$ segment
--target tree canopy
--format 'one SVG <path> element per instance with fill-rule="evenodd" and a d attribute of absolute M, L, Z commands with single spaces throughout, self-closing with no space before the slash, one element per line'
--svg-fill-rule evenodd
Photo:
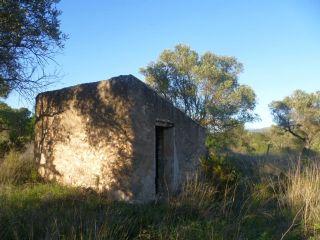
<path fill-rule="evenodd" d="M 220 132 L 246 122 L 254 120 L 255 116 L 253 112 L 256 102 L 256 97 L 254 91 L 248 86 L 239 84 L 238 77 L 244 67 L 234 57 L 218 56 L 211 52 L 207 52 L 201 55 L 186 45 L 179 44 L 172 50 L 164 50 L 156 62 L 152 62 L 146 67 L 141 69 L 141 73 L 146 77 L 146 82 L 152 87 L 161 95 L 183 111 L 194 120 L 207 127 L 213 132 Z"/>
<path fill-rule="evenodd" d="M 289 133 L 303 143 L 305 148 L 311 148 L 314 144 L 318 142 L 320 138 L 320 91 L 315 92 L 310 94 L 300 90 L 296 90 L 292 95 L 287 97 L 280 101 L 275 101 L 270 104 L 270 107 L 273 118 L 276 123 L 278 127 L 284 131 Z"/>
<path fill-rule="evenodd" d="M 13 148 L 17 149 L 21 149 L 28 142 L 33 141 L 34 129 L 34 117 L 31 113 L 27 108 L 14 109 L 7 105 L 6 103 L 0 102 L 0 157 L 4 155 L 8 150 Z"/>
<path fill-rule="evenodd" d="M 60 30 L 59 16 L 61 12 L 55 7 L 59 0 L 0 0 L 0 97 L 5 97 L 14 89 L 24 96 L 27 96 L 47 84 L 55 75 L 44 70 L 46 66 L 53 59 L 54 55 L 59 49 L 63 48 L 63 44 L 66 37 Z"/>

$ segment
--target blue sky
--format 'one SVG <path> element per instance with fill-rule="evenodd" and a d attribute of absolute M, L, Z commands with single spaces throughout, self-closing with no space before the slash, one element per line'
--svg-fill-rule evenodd
<path fill-rule="evenodd" d="M 249 1 L 239 0 L 204 0 L 200 1 L 192 0 L 111 0 L 73 1 L 61 0 L 58 6 L 62 11 L 61 20 L 61 29 L 70 36 L 63 53 L 56 58 L 63 76 L 59 82 L 49 87 L 50 90 L 86 82 L 96 81 L 122 74 L 132 74 L 143 79 L 139 72 L 139 68 L 145 66 L 151 61 L 156 59 L 162 50 L 173 47 L 179 43 L 187 44 L 200 53 L 211 51 L 220 55 L 234 56 L 244 64 L 244 72 L 240 77 L 240 83 L 250 85 L 257 94 L 258 100 L 256 111 L 261 116 L 261 121 L 247 125 L 248 128 L 257 128 L 269 126 L 273 123 L 269 113 L 268 104 L 273 100 L 282 99 L 296 89 L 302 89 L 309 92 L 320 90 L 320 0 Z M 12 94 L 7 101 L 12 106 L 29 106 L 33 105 L 20 99 L 16 94 Z"/>

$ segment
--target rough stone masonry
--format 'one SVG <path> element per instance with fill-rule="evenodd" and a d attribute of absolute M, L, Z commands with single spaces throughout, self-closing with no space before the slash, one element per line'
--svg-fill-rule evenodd
<path fill-rule="evenodd" d="M 114 199 L 145 202 L 176 193 L 186 179 L 194 174 L 199 163 L 199 158 L 207 153 L 204 144 L 206 132 L 204 128 L 199 125 L 141 81 L 131 75 L 116 77 L 103 81 L 84 84 L 39 94 L 36 99 L 36 123 L 35 152 L 36 160 L 39 164 L 39 172 L 46 179 L 55 180 L 61 184 L 89 188 L 109 194 Z"/>

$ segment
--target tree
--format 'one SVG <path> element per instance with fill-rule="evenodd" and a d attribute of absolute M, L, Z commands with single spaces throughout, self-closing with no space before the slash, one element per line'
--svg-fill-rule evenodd
<path fill-rule="evenodd" d="M 25 143 L 29 142 L 33 140 L 34 130 L 34 117 L 29 110 L 25 108 L 15 109 L 12 108 L 6 104 L 0 101 L 0 156 L 3 156 L 5 152 L 11 149 L 11 148 L 20 149 L 24 147 Z"/>
<path fill-rule="evenodd" d="M 281 101 L 275 101 L 270 104 L 270 107 L 273 118 L 277 125 L 282 131 L 287 132 L 303 143 L 304 148 L 309 149 L 319 140 L 320 136 L 320 91 L 315 92 L 309 94 L 301 90 L 297 90 L 290 96 L 286 97 Z"/>
<path fill-rule="evenodd" d="M 300 152 L 302 151 L 304 147 L 304 143 L 300 140 L 288 132 L 282 129 L 275 125 L 270 127 L 270 129 L 266 132 L 266 136 L 270 139 L 269 140 L 270 147 L 273 153 L 288 153 L 293 151 L 296 152 L 296 151 Z"/>
<path fill-rule="evenodd" d="M 238 76 L 243 70 L 242 64 L 233 57 L 218 56 L 211 52 L 207 52 L 201 56 L 189 47 L 181 44 L 176 46 L 174 50 L 166 50 L 162 52 L 159 58 L 156 62 L 152 62 L 146 67 L 141 69 L 141 73 L 146 77 L 146 82 L 152 87 L 161 95 L 183 111 L 194 120 L 207 127 L 213 132 L 222 132 L 249 121 L 251 121 L 256 117 L 253 113 L 256 101 L 256 95 L 250 87 L 244 85 L 240 85 L 238 81 Z"/>
<path fill-rule="evenodd" d="M 54 56 L 59 50 L 63 48 L 63 44 L 66 37 L 60 30 L 59 16 L 61 12 L 56 9 L 56 5 L 60 0 L 0 0 L 0 97 L 7 97 L 10 92 L 14 90 L 26 97 L 38 90 L 49 82 L 56 75 L 47 73 L 45 67 L 52 61 Z"/>

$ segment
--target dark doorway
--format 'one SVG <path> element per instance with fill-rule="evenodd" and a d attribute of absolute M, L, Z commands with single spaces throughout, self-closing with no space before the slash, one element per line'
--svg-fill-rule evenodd
<path fill-rule="evenodd" d="M 170 192 L 171 188 L 172 179 L 173 173 L 172 168 L 173 170 L 173 150 L 174 146 L 173 139 L 173 126 L 156 126 L 155 131 L 155 168 L 156 166 L 155 173 L 155 191 L 157 196 L 161 198 L 166 196 Z"/>
<path fill-rule="evenodd" d="M 157 195 L 161 193 L 163 193 L 164 177 L 164 131 L 164 127 L 162 127 L 156 126 L 156 136 L 155 138 L 156 142 L 155 147 L 156 163 L 155 190 Z"/>

